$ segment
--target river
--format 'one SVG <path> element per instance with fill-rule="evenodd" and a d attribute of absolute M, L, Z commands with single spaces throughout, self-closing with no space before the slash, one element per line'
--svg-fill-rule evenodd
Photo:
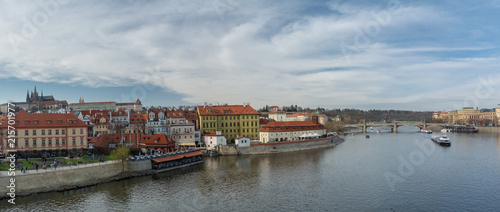
<path fill-rule="evenodd" d="M 17 198 L 15 207 L 3 200 L 0 204 L 1 210 L 42 210 L 123 211 L 500 211 L 500 134 L 448 134 L 453 144 L 449 147 L 443 147 L 431 142 L 430 135 L 411 132 L 386 133 L 383 128 L 381 133 L 368 133 L 371 137 L 366 139 L 365 134 L 348 135 L 345 142 L 336 147 L 298 152 L 268 155 L 209 157 L 205 158 L 204 165 L 180 172 L 133 178 L 64 192 L 52 192 Z"/>

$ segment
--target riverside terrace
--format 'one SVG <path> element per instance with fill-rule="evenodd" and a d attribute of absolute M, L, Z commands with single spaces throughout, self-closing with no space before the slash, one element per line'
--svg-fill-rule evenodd
<path fill-rule="evenodd" d="M 86 166 L 94 166 L 103 162 L 106 162 L 110 160 L 110 156 L 96 156 L 92 157 L 90 156 L 86 156 L 79 158 L 71 159 L 73 158 L 54 157 L 44 160 L 40 158 L 30 158 L 26 159 L 16 158 L 16 174 L 24 174 L 24 172 L 21 173 L 21 167 L 23 169 L 27 168 L 27 173 L 36 173 L 37 168 L 36 165 L 38 165 L 38 172 L 44 172 L 54 170 L 74 169 L 74 168 Z M 9 168 L 10 162 L 6 159 L 2 159 L 0 165 L 0 176 L 6 175 L 7 171 Z M 58 164 L 56 165 L 50 165 L 52 164 Z"/>

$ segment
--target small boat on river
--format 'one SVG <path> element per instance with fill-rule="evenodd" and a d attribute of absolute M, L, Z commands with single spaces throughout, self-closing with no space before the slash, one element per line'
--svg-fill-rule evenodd
<path fill-rule="evenodd" d="M 443 146 L 449 146 L 451 145 L 451 141 L 448 137 L 447 135 L 442 135 L 440 136 L 432 136 L 431 140 L 432 140 L 437 143 Z"/>

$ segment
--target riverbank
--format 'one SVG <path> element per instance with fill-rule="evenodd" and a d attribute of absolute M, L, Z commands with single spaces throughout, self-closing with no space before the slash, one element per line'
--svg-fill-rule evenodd
<path fill-rule="evenodd" d="M 45 171 L 41 171 L 37 172 L 33 170 L 27 174 L 21 174 L 17 170 L 14 177 L 2 174 L 0 178 L 0 199 L 11 198 L 8 193 L 14 193 L 16 197 L 23 196 L 52 191 L 61 191 L 85 187 L 124 179 L 132 177 L 156 174 L 157 172 L 151 169 L 151 163 L 148 159 L 144 161 L 128 161 L 122 164 L 121 161 L 113 161 L 95 166 L 85 166 L 77 168 Z M 15 187 L 7 188 L 13 180 Z"/>
<path fill-rule="evenodd" d="M 500 127 L 476 127 L 479 131 L 479 133 L 487 133 L 500 134 Z"/>
<path fill-rule="evenodd" d="M 344 139 L 338 136 L 331 137 L 309 140 L 297 141 L 283 142 L 271 143 L 253 144 L 247 147 L 239 147 L 235 145 L 219 146 L 217 148 L 217 152 L 221 155 L 244 155 L 265 154 L 269 154 L 287 152 L 307 150 L 321 148 L 332 147 L 340 143 L 344 142 Z"/>

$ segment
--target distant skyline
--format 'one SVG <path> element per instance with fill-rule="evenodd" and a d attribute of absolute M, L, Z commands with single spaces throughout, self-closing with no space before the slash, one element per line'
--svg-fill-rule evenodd
<path fill-rule="evenodd" d="M 0 32 L 4 39 L 0 39 L 0 103 L 25 100 L 26 90 L 32 90 L 35 85 L 46 94 L 73 104 L 81 96 L 87 101 L 106 101 L 129 102 L 139 98 L 145 106 L 201 105 L 205 102 L 237 104 L 248 102 L 256 109 L 269 105 L 298 105 L 305 107 L 414 110 L 419 111 L 455 110 L 465 106 L 491 108 L 500 103 L 500 23 L 500 0 L 478 1 L 385 1 L 381 2 L 351 1 L 253 1 L 210 0 L 202 1 L 44 1 L 38 4 L 30 1 L 2 1 L 0 5 L 4 10 L 0 15 Z"/>

